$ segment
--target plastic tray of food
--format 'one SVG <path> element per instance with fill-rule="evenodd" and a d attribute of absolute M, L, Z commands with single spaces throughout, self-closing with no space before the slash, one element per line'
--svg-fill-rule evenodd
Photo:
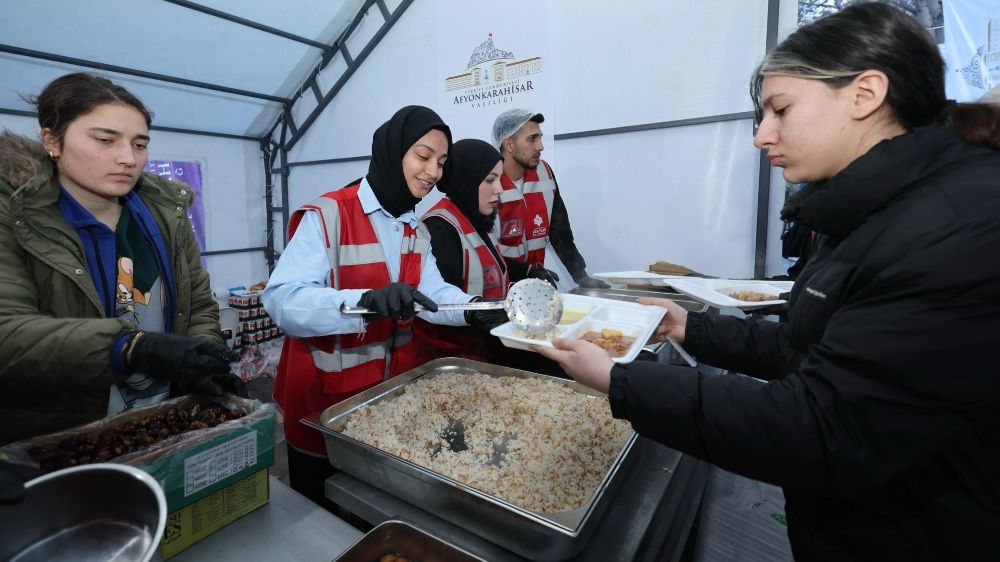
<path fill-rule="evenodd" d="M 779 296 L 790 291 L 793 283 L 788 281 L 739 280 L 730 279 L 673 278 L 662 280 L 663 283 L 688 296 L 715 307 L 731 307 L 748 310 L 776 305 L 787 302 Z"/>
<path fill-rule="evenodd" d="M 387 520 L 376 526 L 362 537 L 346 551 L 337 558 L 333 562 L 485 562 L 484 560 L 409 523 L 398 520 Z"/>
<path fill-rule="evenodd" d="M 491 332 L 507 347 L 530 350 L 532 345 L 551 347 L 551 338 L 587 339 L 608 351 L 614 362 L 625 363 L 633 361 L 653 334 L 666 312 L 662 307 L 574 294 L 561 294 L 564 301 L 562 318 L 551 337 L 543 339 L 533 339 L 516 334 L 513 325 L 509 322 L 495 328 Z"/>

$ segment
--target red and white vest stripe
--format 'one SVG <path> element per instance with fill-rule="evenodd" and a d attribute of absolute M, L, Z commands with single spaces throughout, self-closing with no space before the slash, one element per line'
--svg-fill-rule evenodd
<path fill-rule="evenodd" d="M 429 217 L 439 217 L 445 220 L 455 228 L 459 235 L 463 250 L 463 291 L 471 295 L 480 295 L 489 300 L 501 299 L 505 297 L 508 283 L 507 267 L 498 262 L 470 221 L 450 199 L 444 197 L 420 219 L 425 222 Z M 499 245 L 490 234 L 490 243 L 500 252 Z"/>
<path fill-rule="evenodd" d="M 480 295 L 489 300 L 500 300 L 507 296 L 508 277 L 506 264 L 500 263 L 467 218 L 449 198 L 443 198 L 422 217 L 422 222 L 431 217 L 441 217 L 455 228 L 461 241 L 463 252 L 463 279 L 461 288 L 469 295 Z M 489 362 L 493 361 L 492 354 L 495 350 L 475 328 L 436 325 L 417 318 L 415 322 L 415 335 L 421 363 L 440 357 L 455 356 Z M 499 246 L 490 233 L 489 242 L 499 251 Z"/>
<path fill-rule="evenodd" d="M 382 381 L 387 372 L 391 377 L 415 366 L 417 360 L 410 321 L 396 321 L 386 318 L 377 318 L 367 324 L 363 333 L 300 338 L 286 337 L 276 377 L 274 395 L 288 419 L 285 423 L 286 436 L 290 444 L 302 450 L 323 455 L 324 447 L 319 433 L 298 423 L 301 418 L 324 409 Z M 373 289 L 388 285 L 391 281 L 385 256 L 374 228 L 364 211 L 357 195 L 359 183 L 325 194 L 315 201 L 300 208 L 292 215 L 289 226 L 289 239 L 293 236 L 305 211 L 317 212 L 324 230 L 328 263 L 330 267 L 330 287 L 337 289 Z M 406 224 L 404 228 L 398 280 L 414 287 L 419 285 L 421 271 L 430 247 L 430 237 L 421 223 L 416 229 Z"/>
<path fill-rule="evenodd" d="M 503 191 L 500 195 L 500 203 L 498 216 L 499 238 L 502 255 L 509 260 L 544 264 L 545 247 L 548 240 L 551 217 L 556 188 L 556 183 L 550 167 L 544 160 L 540 160 L 538 167 L 526 170 L 521 191 L 505 172 L 500 178 Z"/>

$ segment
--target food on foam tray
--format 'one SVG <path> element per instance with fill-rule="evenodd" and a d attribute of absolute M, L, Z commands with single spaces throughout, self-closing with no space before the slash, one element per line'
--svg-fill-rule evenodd
<path fill-rule="evenodd" d="M 606 401 L 578 392 L 562 384 L 538 378 L 496 377 L 479 373 L 443 373 L 429 379 L 419 379 L 406 386 L 402 395 L 357 409 L 348 420 L 343 434 L 527 509 L 543 512 L 557 512 L 577 509 L 591 497 L 632 432 L 627 422 L 611 418 Z"/>
<path fill-rule="evenodd" d="M 564 308 L 562 315 L 558 323 L 560 325 L 566 325 L 575 323 L 582 319 L 587 314 L 587 310 L 575 310 L 571 308 Z"/>
<path fill-rule="evenodd" d="M 541 333 L 530 333 L 512 326 L 512 334 L 516 337 L 541 341 L 550 341 L 556 337 L 556 331 L 554 330 Z"/>
<path fill-rule="evenodd" d="M 753 291 L 735 291 L 727 294 L 729 296 L 735 299 L 747 302 L 761 302 L 774 300 L 778 300 L 779 296 Z"/>
<path fill-rule="evenodd" d="M 190 412 L 182 408 L 172 408 L 164 414 L 154 414 L 94 433 L 70 436 L 60 441 L 57 448 L 33 447 L 26 452 L 46 472 L 83 464 L 102 462 L 137 451 L 164 440 L 171 436 L 218 425 L 226 421 L 241 418 L 243 414 L 220 405 L 205 406 L 195 405 Z"/>
<path fill-rule="evenodd" d="M 588 331 L 582 334 L 579 339 L 593 343 L 606 351 L 613 357 L 623 357 L 634 342 L 636 337 L 625 336 L 623 332 L 619 330 L 605 328 L 598 331 Z"/>

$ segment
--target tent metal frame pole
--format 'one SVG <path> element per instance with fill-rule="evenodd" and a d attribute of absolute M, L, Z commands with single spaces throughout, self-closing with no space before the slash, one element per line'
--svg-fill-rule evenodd
<path fill-rule="evenodd" d="M 722 114 L 718 115 L 642 124 L 584 131 L 567 133 L 554 134 L 553 139 L 559 141 L 605 135 L 627 133 L 687 126 L 749 119 L 753 118 L 753 112 L 737 112 L 739 113 Z"/>
<path fill-rule="evenodd" d="M 291 150 L 310 128 L 322 112 L 332 101 L 347 82 L 411 4 L 414 0 L 403 0 L 369 41 L 367 45 L 356 55 L 351 63 L 330 90 L 326 93 L 321 101 L 305 120 L 299 125 L 298 130 L 285 145 L 285 150 Z M 338 39 L 337 44 L 345 44 L 350 34 L 361 20 L 362 15 L 374 4 L 374 0 L 368 0 L 359 13 L 351 27 Z"/>
<path fill-rule="evenodd" d="M 330 50 L 324 51 L 321 63 L 314 68 L 297 91 L 291 105 L 301 97 L 307 89 L 312 89 L 318 104 L 323 102 L 323 96 L 318 85 L 317 79 L 320 72 L 329 64 L 350 35 L 358 26 L 367 12 L 376 0 L 366 0 L 345 30 L 332 45 Z M 283 121 L 283 116 L 279 116 L 265 135 L 271 137 Z"/>
<path fill-rule="evenodd" d="M 628 126 L 555 134 L 552 139 L 559 141 L 585 138 L 597 136 L 637 132 L 703 124 L 708 124 L 749 119 L 753 118 L 753 112 L 739 112 L 735 113 L 660 122 L 648 123 Z M 357 156 L 293 162 L 286 163 L 287 167 L 292 167 L 334 164 L 371 160 L 371 155 Z"/>
<path fill-rule="evenodd" d="M 266 251 L 266 246 L 261 246 L 259 247 L 252 247 L 222 250 L 217 250 L 201 252 L 201 256 L 208 256 L 229 255 L 234 254 Z"/>
<path fill-rule="evenodd" d="M 269 272 L 273 271 L 275 259 L 273 228 L 273 191 L 272 158 L 271 144 L 269 139 L 260 139 L 260 147 L 263 159 L 265 186 L 265 192 L 264 196 L 266 213 L 265 236 L 265 256 L 267 263 Z"/>
<path fill-rule="evenodd" d="M 290 218 L 289 191 L 289 185 L 288 180 L 291 170 L 287 163 L 288 151 L 285 145 L 286 137 L 288 129 L 287 124 L 283 124 L 280 138 L 279 149 L 282 164 L 281 169 L 281 182 L 282 204 L 281 208 L 282 214 L 282 231 L 283 249 L 287 242 L 288 225 Z"/>
<path fill-rule="evenodd" d="M 17 47 L 5 44 L 0 44 L 0 52 L 37 59 L 45 60 L 89 68 L 145 78 L 168 83 L 183 85 L 269 101 L 285 104 L 289 103 L 291 100 L 277 96 L 244 90 L 221 85 L 187 79 L 103 63 L 45 52 Z"/>
<path fill-rule="evenodd" d="M 239 17 L 229 13 L 218 10 L 186 0 L 162 0 L 168 3 L 199 12 L 243 26 L 255 29 L 269 34 L 300 43 L 319 49 L 325 52 L 333 49 L 331 46 L 272 27 L 260 23 L 255 21 Z"/>
<path fill-rule="evenodd" d="M 771 167 L 765 151 L 759 151 L 758 178 L 756 205 L 754 266 L 754 278 L 763 279 L 766 274 L 769 213 L 770 207 L 771 177 Z M 769 51 L 777 45 L 779 9 L 780 0 L 768 0 L 767 23 L 765 50 Z"/>
<path fill-rule="evenodd" d="M 216 137 L 259 142 L 260 138 L 256 137 L 226 133 L 199 130 L 152 125 L 150 128 L 154 130 L 202 136 Z M 4 114 L 36 118 L 38 113 L 30 111 L 0 108 L 0 114 Z"/>

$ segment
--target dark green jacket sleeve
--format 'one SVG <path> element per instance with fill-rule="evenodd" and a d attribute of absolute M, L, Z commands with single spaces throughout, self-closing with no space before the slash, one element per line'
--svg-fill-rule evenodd
<path fill-rule="evenodd" d="M 110 384 L 123 380 L 125 376 L 113 372 L 109 365 L 109 354 L 115 338 L 130 328 L 120 320 L 90 317 L 96 313 L 84 309 L 94 305 L 81 299 L 71 278 L 54 285 L 66 290 L 53 290 L 52 294 L 40 295 L 25 253 L 14 241 L 13 223 L 4 209 L 0 209 L 0 379 L 2 387 L 41 391 L 57 388 L 91 387 Z M 39 302 L 44 298 L 51 302 L 62 300 L 63 307 L 80 308 L 80 318 L 56 318 L 43 312 Z M 64 275 L 46 267 L 34 272 L 43 275 Z"/>

